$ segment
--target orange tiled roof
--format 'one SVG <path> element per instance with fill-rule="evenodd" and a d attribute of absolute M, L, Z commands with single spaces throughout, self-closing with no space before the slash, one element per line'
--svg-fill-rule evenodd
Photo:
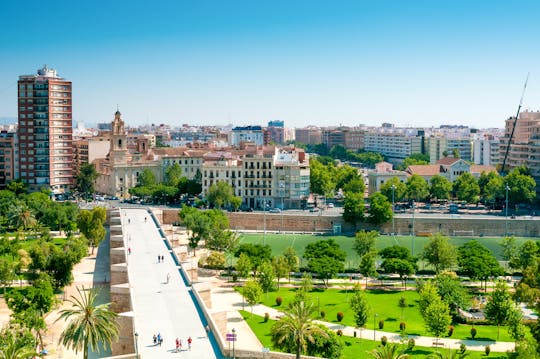
<path fill-rule="evenodd" d="M 461 158 L 449 157 L 445 157 L 440 159 L 435 163 L 438 165 L 451 165 L 459 161 L 460 159 Z"/>
<path fill-rule="evenodd" d="M 439 175 L 440 173 L 440 166 L 438 165 L 410 165 L 409 167 L 408 165 L 406 172 L 410 173 L 411 175 L 416 174 L 422 176 L 430 176 Z"/>

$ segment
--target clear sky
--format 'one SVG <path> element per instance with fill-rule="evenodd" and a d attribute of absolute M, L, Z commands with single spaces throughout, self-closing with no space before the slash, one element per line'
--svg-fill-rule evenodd
<path fill-rule="evenodd" d="M 0 1 L 0 116 L 17 116 L 16 84 L 19 74 L 31 74 L 44 64 L 56 69 L 60 75 L 73 81 L 74 120 L 89 123 L 111 121 L 118 104 L 128 124 L 160 123 L 179 124 L 265 124 L 270 120 L 284 120 L 287 126 L 380 124 L 388 121 L 399 125 L 436 126 L 443 124 L 461 124 L 479 127 L 503 127 L 504 119 L 515 114 L 527 72 L 531 73 L 524 106 L 533 110 L 540 109 L 539 1 L 403 0 L 327 0 L 227 0 L 125 1 L 121 0 L 65 1 L 5 1 Z"/>

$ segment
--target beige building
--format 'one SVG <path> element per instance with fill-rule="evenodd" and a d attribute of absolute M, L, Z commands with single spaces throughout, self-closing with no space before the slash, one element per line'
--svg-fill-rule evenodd
<path fill-rule="evenodd" d="M 403 171 L 393 170 L 393 164 L 386 162 L 380 162 L 375 165 L 375 170 L 368 173 L 368 191 L 369 195 L 374 193 L 380 191 L 383 184 L 394 177 L 398 178 L 400 182 L 406 182 L 408 177 L 407 173 Z"/>
<path fill-rule="evenodd" d="M 117 196 L 123 198 L 129 197 L 129 189 L 136 185 L 139 174 L 146 169 L 150 170 L 155 175 L 157 182 L 162 180 L 160 162 L 153 154 L 148 151 L 146 142 L 139 142 L 137 150 L 146 149 L 146 152 L 138 152 L 130 153 L 127 146 L 127 134 L 125 130 L 124 122 L 121 118 L 121 114 L 118 110 L 112 123 L 112 129 L 110 137 L 110 145 L 109 152 L 105 158 L 95 160 L 96 169 L 99 174 L 96 184 L 96 191 L 104 194 Z"/>
<path fill-rule="evenodd" d="M 99 158 L 105 158 L 109 152 L 110 148 L 110 141 L 109 137 L 100 136 L 96 137 L 76 139 L 73 142 L 73 146 L 74 160 L 76 171 L 77 172 L 83 164 L 91 163 L 95 160 Z"/>
<path fill-rule="evenodd" d="M 207 194 L 209 187 L 218 182 L 225 182 L 232 186 L 235 196 L 243 196 L 242 187 L 243 183 L 242 178 L 242 163 L 240 159 L 229 152 L 224 152 L 219 151 L 215 152 L 210 152 L 205 155 L 202 167 L 202 186 L 203 194 Z"/>
<path fill-rule="evenodd" d="M 309 158 L 305 152 L 301 149 L 293 148 L 276 148 L 276 152 L 274 156 L 273 177 L 272 188 L 273 186 L 274 202 L 275 206 L 282 209 L 297 208 L 301 208 L 306 202 L 309 195 L 310 177 Z"/>

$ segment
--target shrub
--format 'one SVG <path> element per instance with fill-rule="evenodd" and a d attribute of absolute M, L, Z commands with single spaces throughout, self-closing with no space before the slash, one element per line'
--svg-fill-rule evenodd
<path fill-rule="evenodd" d="M 381 344 L 382 346 L 386 346 L 387 342 L 388 342 L 388 338 L 386 336 L 382 336 L 381 339 Z"/>
<path fill-rule="evenodd" d="M 264 321 L 265 323 L 269 321 L 268 320 L 270 319 L 270 317 L 269 313 L 265 313 L 264 316 Z"/>
<path fill-rule="evenodd" d="M 453 335 L 454 327 L 455 326 L 449 326 L 448 335 L 448 337 L 451 337 Z"/>
<path fill-rule="evenodd" d="M 384 327 L 384 320 L 379 320 L 378 325 L 378 327 L 381 331 Z"/>
<path fill-rule="evenodd" d="M 341 337 L 343 334 L 342 330 L 340 329 L 338 330 L 337 330 L 336 334 Z"/>
<path fill-rule="evenodd" d="M 477 334 L 477 332 L 476 328 L 472 327 L 474 328 L 471 328 L 470 332 L 472 340 L 473 338 L 474 340 Z"/>
<path fill-rule="evenodd" d="M 489 356 L 491 350 L 489 345 L 488 344 L 485 348 L 485 352 L 486 356 Z"/>
<path fill-rule="evenodd" d="M 459 348 L 460 353 L 463 353 L 461 354 L 465 353 L 465 352 L 467 349 L 466 345 L 463 343 L 461 344 L 460 345 L 460 350 Z"/>
<path fill-rule="evenodd" d="M 406 323 L 404 322 L 400 322 L 399 326 L 400 330 L 401 331 L 405 331 L 406 327 Z"/>
<path fill-rule="evenodd" d="M 414 349 L 415 345 L 415 340 L 412 338 L 408 340 L 407 346 L 407 350 L 412 351 Z"/>
<path fill-rule="evenodd" d="M 232 276 L 232 280 L 233 282 L 237 282 L 238 278 L 237 274 L 233 274 Z"/>
<path fill-rule="evenodd" d="M 210 254 L 206 259 L 206 264 L 208 268 L 215 269 L 222 269 L 225 267 L 226 261 L 225 255 L 223 253 L 214 251 L 210 253 Z"/>
<path fill-rule="evenodd" d="M 337 317 L 337 321 L 340 322 L 341 322 L 344 316 L 343 312 L 338 312 L 336 316 Z"/>
<path fill-rule="evenodd" d="M 278 297 L 280 296 L 276 297 L 275 301 L 277 306 L 281 306 L 283 300 L 282 297 Z"/>
<path fill-rule="evenodd" d="M 325 317 L 325 311 L 323 310 L 324 311 L 320 311 L 320 315 L 323 320 Z"/>

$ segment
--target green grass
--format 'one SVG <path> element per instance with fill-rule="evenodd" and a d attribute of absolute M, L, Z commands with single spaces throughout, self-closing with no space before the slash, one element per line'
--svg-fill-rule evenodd
<path fill-rule="evenodd" d="M 293 246 L 300 257 L 303 255 L 306 245 L 314 241 L 333 238 L 347 254 L 345 268 L 352 268 L 358 266 L 358 258 L 352 247 L 354 241 L 354 237 L 346 236 L 334 236 L 303 234 L 266 234 L 266 241 L 264 235 L 259 233 L 241 234 L 240 243 L 267 244 L 272 248 L 272 255 L 280 255 L 288 246 Z M 426 237 L 394 236 L 380 235 L 377 241 L 377 249 L 381 249 L 396 244 L 407 247 L 412 251 L 414 245 L 414 254 L 418 256 L 429 239 Z M 489 249 L 495 256 L 498 260 L 502 260 L 500 243 L 504 239 L 501 237 L 475 237 L 478 241 Z M 457 246 L 461 245 L 472 239 L 472 237 L 450 237 L 450 242 Z M 538 238 L 528 238 L 520 237 L 515 239 L 519 246 L 527 240 L 538 240 Z"/>
<path fill-rule="evenodd" d="M 340 359 L 349 359 L 366 358 L 368 352 L 380 345 L 378 341 L 373 341 L 349 337 L 342 337 L 343 349 Z M 270 320 L 265 323 L 263 317 L 255 315 L 251 316 L 251 313 L 247 311 L 239 311 L 257 337 L 262 342 L 263 346 L 275 351 L 280 351 L 272 346 L 270 335 L 270 330 L 275 320 Z M 425 358 L 436 350 L 432 348 L 422 347 L 417 346 L 412 351 L 408 352 L 411 358 Z M 469 358 L 474 359 L 485 358 L 482 352 L 469 352 Z M 507 354 L 492 353 L 488 358 L 497 359 L 507 358 Z"/>
<path fill-rule="evenodd" d="M 419 296 L 416 291 L 393 291 L 367 290 L 366 295 L 371 309 L 370 318 L 365 328 L 373 329 L 375 320 L 375 325 L 378 330 L 378 320 L 385 320 L 383 331 L 399 333 L 399 325 L 401 321 L 406 322 L 406 332 L 411 335 L 432 336 L 425 328 L 423 319 L 420 314 L 417 303 Z M 349 326 L 355 326 L 353 314 L 349 307 L 348 301 L 352 291 L 343 289 L 314 289 L 310 294 L 311 299 L 317 308 L 317 315 L 316 319 L 320 319 L 320 310 L 325 312 L 325 321 L 338 323 L 336 317 L 338 312 L 344 312 L 344 317 L 341 324 Z M 295 289 L 287 288 L 281 288 L 281 290 L 263 295 L 263 304 L 280 310 L 286 310 L 294 295 Z M 477 333 L 476 339 L 497 341 L 497 327 L 492 325 L 476 325 Z M 463 324 L 455 324 L 454 332 L 451 338 L 456 339 L 470 339 L 470 333 L 471 325 Z M 397 306 L 400 296 L 405 296 L 408 307 L 404 309 L 402 320 L 401 309 Z M 513 341 L 505 328 L 501 328 L 499 341 Z M 276 307 L 275 300 L 279 295 L 283 300 L 281 307 Z"/>

